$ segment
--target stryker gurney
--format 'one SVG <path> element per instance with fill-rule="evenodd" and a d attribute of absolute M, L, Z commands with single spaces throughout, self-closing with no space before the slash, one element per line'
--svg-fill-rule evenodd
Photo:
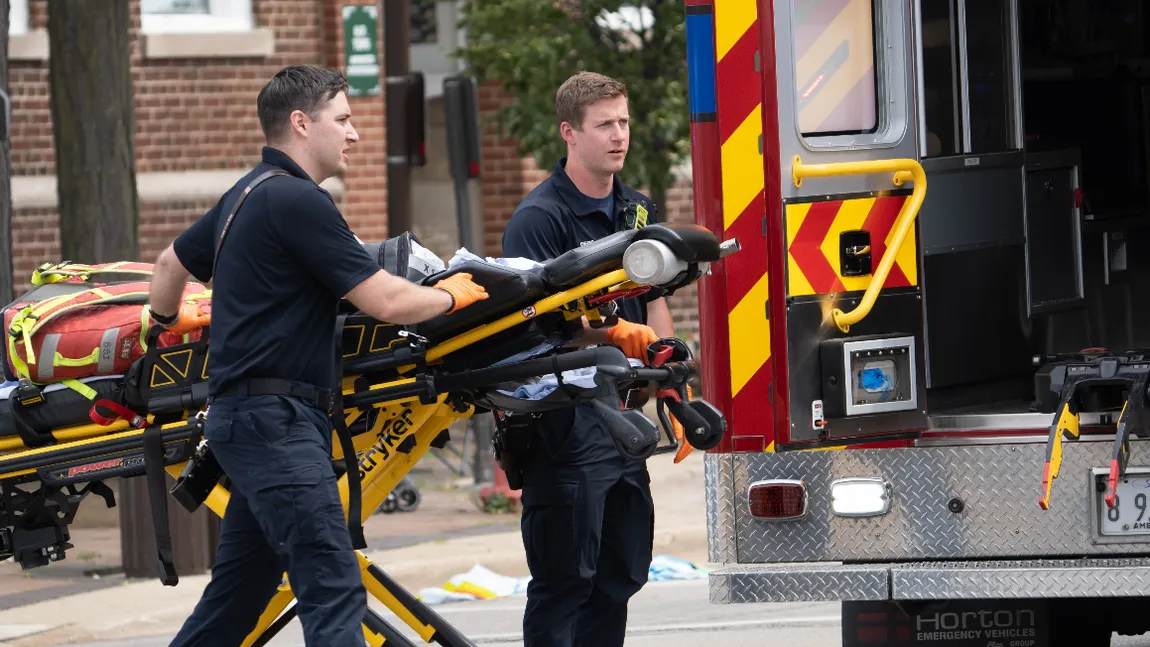
<path fill-rule="evenodd" d="M 367 246 L 386 270 L 427 285 L 458 272 L 469 272 L 491 297 L 456 314 L 405 327 L 376 321 L 344 304 L 335 333 L 341 335 L 342 404 L 337 399 L 335 425 L 350 432 L 332 446 L 341 498 L 355 530 L 429 449 L 446 443 L 451 422 L 483 411 L 506 417 L 584 402 L 601 411 L 620 454 L 641 459 L 680 446 L 666 410 L 683 426 L 683 440 L 703 451 L 717 445 L 727 426 L 721 413 L 702 399 L 687 402 L 685 385 L 694 372 L 694 359 L 683 341 L 672 338 L 652 344 L 646 366 L 635 366 L 613 345 L 572 351 L 564 346 L 575 339 L 585 317 L 592 327 L 611 323 L 614 299 L 657 289 L 669 294 L 699 279 L 712 263 L 739 249 L 735 239 L 721 244 L 710 231 L 694 225 L 655 225 L 614 234 L 528 270 L 469 260 L 429 275 L 409 264 L 411 240 L 409 234 Z M 12 557 L 28 569 L 64 558 L 70 545 L 68 527 L 84 497 L 94 493 L 114 505 L 113 495 L 101 479 L 147 475 L 164 584 L 176 585 L 166 527 L 165 489 L 190 512 L 204 505 L 223 518 L 230 486 L 203 438 L 210 325 L 196 339 L 160 341 L 159 330 L 143 328 L 120 347 L 140 354 L 122 375 L 73 377 L 66 384 L 38 382 L 29 365 L 0 403 L 0 559 Z M 428 642 L 450 645 L 473 644 L 359 553 L 366 589 Z M 294 599 L 286 579 L 244 645 L 263 644 L 294 617 Z M 102 288 L 91 280 L 104 272 L 57 266 L 56 284 L 42 279 L 53 295 Z M 370 644 L 412 644 L 370 608 L 364 617 L 364 633 Z M 655 386 L 658 416 L 668 442 L 661 446 L 658 427 L 634 406 L 647 387 Z M 560 387 L 526 400 L 515 395 L 519 386 L 540 384 L 540 376 L 555 376 Z M 503 425 L 493 439 L 497 459 L 503 451 Z M 595 369 L 576 383 L 563 379 L 574 371 Z M 197 288 L 184 293 L 192 298 L 208 298 Z M 176 479 L 170 489 L 163 472 Z M 357 465 L 345 459 L 354 450 Z"/>

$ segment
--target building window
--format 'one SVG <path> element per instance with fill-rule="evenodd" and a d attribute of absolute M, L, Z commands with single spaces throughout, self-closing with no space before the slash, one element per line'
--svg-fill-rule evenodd
<path fill-rule="evenodd" d="M 205 33 L 250 31 L 254 28 L 251 0 L 141 0 L 141 27 L 143 32 L 151 34 L 166 33 Z"/>
<path fill-rule="evenodd" d="M 9 20 L 9 35 L 21 35 L 26 34 L 29 30 L 28 0 L 11 0 L 9 5 L 10 9 Z"/>
<path fill-rule="evenodd" d="M 796 0 L 794 4 L 794 28 L 796 71 L 795 77 L 798 99 L 798 120 L 802 135 L 858 134 L 875 132 L 878 120 L 876 98 L 874 9 L 870 0 Z"/>
<path fill-rule="evenodd" d="M 432 44 L 438 42 L 438 35 L 437 0 L 411 0 L 410 19 L 411 27 L 410 40 L 411 44 Z"/>

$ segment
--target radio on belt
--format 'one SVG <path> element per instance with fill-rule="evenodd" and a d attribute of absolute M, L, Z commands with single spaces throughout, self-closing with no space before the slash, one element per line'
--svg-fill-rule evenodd
<path fill-rule="evenodd" d="M 858 336 L 823 341 L 820 346 L 824 416 L 829 419 L 853 416 L 917 409 L 917 375 L 915 363 L 915 340 L 913 336 Z"/>

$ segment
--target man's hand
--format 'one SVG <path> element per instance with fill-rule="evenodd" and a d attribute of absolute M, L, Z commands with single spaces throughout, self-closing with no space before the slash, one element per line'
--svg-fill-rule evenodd
<path fill-rule="evenodd" d="M 471 273 L 457 273 L 446 279 L 439 281 L 433 287 L 446 291 L 453 297 L 453 305 L 444 314 L 451 314 L 478 301 L 487 299 L 489 295 L 483 287 L 473 282 Z"/>
<path fill-rule="evenodd" d="M 679 443 L 679 448 L 673 462 L 677 464 L 686 458 L 694 449 L 690 443 L 685 441 L 684 434 L 684 429 L 681 423 L 668 410 L 668 414 L 672 422 L 674 435 Z M 693 398 L 692 390 L 689 384 L 686 387 L 687 398 L 686 402 L 690 402 Z"/>
<path fill-rule="evenodd" d="M 640 360 L 646 363 L 648 359 L 648 346 L 660 339 L 653 329 L 649 326 L 633 323 L 620 318 L 617 324 L 607 329 L 606 336 L 608 343 L 619 346 L 627 357 Z"/>
<path fill-rule="evenodd" d="M 187 334 L 210 324 L 211 318 L 210 314 L 204 314 L 197 303 L 185 302 L 180 304 L 178 311 L 174 316 L 164 317 L 152 312 L 152 320 L 168 332 L 179 335 Z"/>

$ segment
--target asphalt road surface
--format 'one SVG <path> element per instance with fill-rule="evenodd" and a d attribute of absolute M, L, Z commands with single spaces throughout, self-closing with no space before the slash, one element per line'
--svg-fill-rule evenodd
<path fill-rule="evenodd" d="M 759 647 L 776 644 L 792 647 L 826 647 L 840 644 L 839 604 L 833 603 L 739 605 L 711 605 L 707 599 L 706 580 L 651 582 L 631 602 L 627 645 L 639 647 L 696 647 L 700 644 L 721 644 L 725 647 Z M 437 605 L 432 608 L 477 644 L 511 647 L 522 644 L 521 623 L 525 599 L 522 595 L 488 601 L 462 602 Z M 167 647 L 172 635 L 84 644 L 74 647 Z M 267 647 L 303 647 L 304 643 L 299 622 L 295 619 Z M 392 626 L 399 628 L 417 645 L 427 644 L 394 616 L 373 600 L 373 605 Z"/>
<path fill-rule="evenodd" d="M 805 603 L 737 605 L 711 605 L 707 599 L 707 584 L 705 580 L 651 583 L 632 600 L 626 644 L 630 647 L 697 647 L 701 644 L 728 647 L 761 647 L 775 645 L 790 647 L 835 647 L 842 644 L 838 603 Z M 510 647 L 522 645 L 521 624 L 524 602 L 523 595 L 488 601 L 462 602 L 439 605 L 432 608 L 477 644 Z M 84 644 L 73 647 L 166 647 L 173 636 L 164 635 L 146 638 Z M 269 643 L 269 647 L 304 647 L 300 624 L 296 619 Z M 417 645 L 427 644 L 373 599 L 373 604 L 394 627 L 400 628 Z M 1114 637 L 1112 647 L 1150 647 L 1150 635 L 1135 637 Z"/>

